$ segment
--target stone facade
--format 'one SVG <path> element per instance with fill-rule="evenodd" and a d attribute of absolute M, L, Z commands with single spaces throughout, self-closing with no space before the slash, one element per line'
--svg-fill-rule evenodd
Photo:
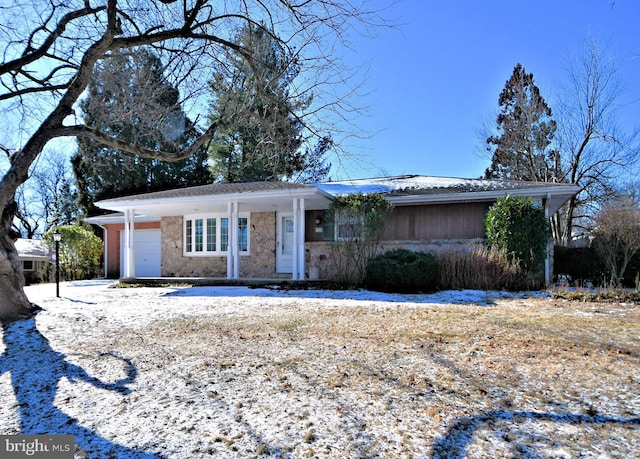
<path fill-rule="evenodd" d="M 162 238 L 161 273 L 162 277 L 227 277 L 227 256 L 208 256 L 188 257 L 183 254 L 183 217 L 179 216 L 173 217 L 163 217 L 161 223 Z M 240 277 L 251 278 L 269 278 L 275 276 L 276 266 L 275 253 L 276 239 L 276 212 L 257 212 L 250 215 L 249 222 L 250 228 L 249 255 L 240 255 L 239 260 Z"/>
<path fill-rule="evenodd" d="M 223 278 L 227 276 L 227 256 L 210 256 L 186 257 L 183 253 L 183 216 L 162 217 L 161 226 L 162 236 L 161 273 L 162 277 L 219 277 Z M 249 215 L 250 234 L 249 255 L 240 255 L 240 278 L 270 278 L 277 277 L 276 270 L 276 212 L 256 212 Z M 348 262 L 344 259 L 341 263 L 335 259 L 336 255 L 331 247 L 330 242 L 316 242 L 306 241 L 305 246 L 306 278 L 329 279 L 337 279 L 336 270 L 348 269 Z M 447 240 L 443 241 L 380 241 L 379 253 L 398 248 L 436 253 L 443 250 L 462 249 L 468 246 L 470 240 Z"/>

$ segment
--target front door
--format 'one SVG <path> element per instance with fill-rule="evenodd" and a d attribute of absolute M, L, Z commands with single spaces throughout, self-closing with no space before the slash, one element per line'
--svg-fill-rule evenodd
<path fill-rule="evenodd" d="M 276 249 L 276 269 L 278 273 L 293 273 L 293 257 L 294 235 L 294 221 L 292 213 L 287 213 L 279 212 L 277 215 L 277 226 L 276 230 L 277 234 Z"/>

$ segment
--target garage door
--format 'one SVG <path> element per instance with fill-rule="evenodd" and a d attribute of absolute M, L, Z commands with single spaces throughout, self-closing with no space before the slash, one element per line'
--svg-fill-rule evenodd
<path fill-rule="evenodd" d="M 161 233 L 159 229 L 151 229 L 147 230 L 134 230 L 134 237 L 135 263 L 135 277 L 159 277 L 161 274 Z M 125 245 L 124 230 L 120 234 L 120 269 L 121 277 L 124 273 L 124 262 L 125 258 L 124 251 Z"/>

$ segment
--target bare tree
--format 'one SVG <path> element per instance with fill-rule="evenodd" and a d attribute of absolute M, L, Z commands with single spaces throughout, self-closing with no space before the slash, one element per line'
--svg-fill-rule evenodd
<path fill-rule="evenodd" d="M 310 1 L 276 0 L 246 0 L 241 2 L 220 0 L 68 0 L 64 2 L 14 0 L 0 10 L 0 45 L 4 59 L 0 65 L 0 109 L 14 127 L 2 131 L 0 149 L 11 154 L 11 165 L 0 181 L 0 320 L 7 321 L 29 316 L 34 309 L 22 289 L 24 281 L 10 230 L 16 208 L 14 197 L 19 186 L 26 181 L 30 167 L 49 142 L 60 137 L 86 137 L 119 150 L 145 157 L 174 161 L 187 157 L 209 142 L 218 127 L 228 125 L 243 108 L 238 106 L 209 122 L 202 134 L 185 149 L 169 143 L 164 151 L 146 148 L 140 144 L 120 138 L 115 133 L 96 129 L 80 123 L 74 111 L 90 81 L 95 64 L 108 58 L 115 52 L 151 47 L 166 65 L 165 76 L 183 95 L 182 103 L 187 114 L 207 106 L 206 81 L 214 74 L 229 71 L 218 58 L 229 50 L 252 64 L 252 51 L 234 43 L 233 37 L 246 25 L 264 28 L 283 48 L 300 55 L 304 71 L 297 83 L 298 96 L 311 91 L 315 97 L 306 114 L 298 116 L 311 133 L 322 136 L 322 129 L 313 123 L 323 119 L 349 119 L 355 107 L 344 96 L 354 90 L 345 83 L 345 71 L 330 51 L 357 26 L 369 26 L 381 20 L 377 13 L 363 11 L 362 4 L 341 0 Z M 172 119 L 159 113 L 155 124 L 160 132 L 173 132 Z"/>
<path fill-rule="evenodd" d="M 615 197 L 605 203 L 595 216 L 594 245 L 597 251 L 601 255 L 610 274 L 610 285 L 618 287 L 624 277 L 625 271 L 631 259 L 640 249 L 640 209 L 638 199 L 630 195 L 626 194 Z"/>
<path fill-rule="evenodd" d="M 553 236 L 562 243 L 568 245 L 575 233 L 584 229 L 592 212 L 588 205 L 601 201 L 609 195 L 617 178 L 629 167 L 636 163 L 640 155 L 639 138 L 638 133 L 626 134 L 621 131 L 615 118 L 624 93 L 624 85 L 615 63 L 610 56 L 594 43 L 589 43 L 580 57 L 568 63 L 569 84 L 563 91 L 556 108 L 558 123 L 557 138 L 563 173 L 559 180 L 579 185 L 581 191 L 569 201 L 558 215 L 554 226 L 559 233 Z"/>
<path fill-rule="evenodd" d="M 31 238 L 42 235 L 54 226 L 59 225 L 69 225 L 75 223 L 78 214 L 75 188 L 73 184 L 73 175 L 68 157 L 58 150 L 44 151 L 32 168 L 29 179 L 16 191 L 16 202 L 18 207 L 13 227 L 24 237 Z"/>

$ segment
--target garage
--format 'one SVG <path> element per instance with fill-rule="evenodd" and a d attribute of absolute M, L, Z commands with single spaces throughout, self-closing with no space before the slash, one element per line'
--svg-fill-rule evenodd
<path fill-rule="evenodd" d="M 159 229 L 143 229 L 134 231 L 134 242 L 135 274 L 136 277 L 159 277 L 161 274 L 161 233 Z M 120 231 L 120 274 L 123 275 L 124 271 L 124 263 L 125 257 L 124 253 L 125 245 L 124 231 Z"/>

